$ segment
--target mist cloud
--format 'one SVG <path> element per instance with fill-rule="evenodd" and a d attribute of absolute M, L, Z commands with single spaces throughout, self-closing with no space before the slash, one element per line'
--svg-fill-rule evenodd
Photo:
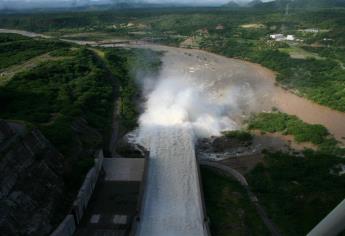
<path fill-rule="evenodd" d="M 231 96 L 231 99 L 225 99 L 219 100 L 215 97 L 207 96 L 204 86 L 199 86 L 184 75 L 180 74 L 173 75 L 162 75 L 158 81 L 153 91 L 148 95 L 145 112 L 140 118 L 140 123 L 141 127 L 182 126 L 187 126 L 192 127 L 197 136 L 205 137 L 211 135 L 219 135 L 221 131 L 225 130 L 234 129 L 237 125 L 228 116 L 227 112 L 232 106 L 232 102 L 236 100 L 236 96 Z"/>

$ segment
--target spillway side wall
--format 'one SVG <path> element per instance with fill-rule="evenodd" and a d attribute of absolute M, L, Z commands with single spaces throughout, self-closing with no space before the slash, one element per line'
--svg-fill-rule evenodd
<path fill-rule="evenodd" d="M 208 217 L 207 212 L 205 201 L 203 188 L 203 184 L 200 167 L 199 163 L 197 159 L 197 155 L 195 155 L 195 159 L 197 168 L 197 174 L 199 181 L 200 196 L 201 202 L 203 209 L 203 213 L 204 223 L 203 221 L 204 232 L 205 232 L 207 236 L 211 236 L 211 233 L 209 223 L 210 222 Z"/>
<path fill-rule="evenodd" d="M 145 152 L 144 156 L 145 160 L 144 169 L 142 179 L 140 186 L 140 190 L 138 200 L 137 206 L 135 219 L 132 222 L 130 233 L 129 235 L 131 236 L 135 236 L 138 230 L 140 223 L 142 215 L 145 195 L 147 185 L 149 162 L 149 152 Z"/>

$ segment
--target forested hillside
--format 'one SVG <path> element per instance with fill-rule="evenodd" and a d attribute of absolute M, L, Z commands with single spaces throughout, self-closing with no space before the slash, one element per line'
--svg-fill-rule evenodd
<path fill-rule="evenodd" d="M 343 53 L 345 45 L 345 10 L 341 8 L 319 8 L 314 4 L 315 8 L 307 11 L 298 7 L 289 7 L 288 15 L 285 9 L 276 9 L 242 8 L 238 9 L 224 8 L 203 8 L 139 9 L 116 9 L 99 12 L 76 12 L 44 14 L 45 13 L 14 15 L 0 16 L 0 28 L 16 28 L 39 32 L 69 39 L 92 40 L 105 40 L 113 38 L 149 40 L 151 42 L 176 46 L 199 48 L 227 56 L 257 62 L 277 72 L 277 79 L 280 85 L 298 94 L 316 102 L 340 111 L 345 111 L 344 90 L 345 86 Z M 270 35 L 279 33 L 285 35 L 293 35 L 295 41 L 275 41 L 270 39 Z M 294 4 L 307 4 L 308 1 L 294 1 Z M 33 47 L 31 54 L 40 49 Z M 12 58 L 3 63 L 11 63 Z M 56 46 L 50 43 L 49 47 Z M 14 48 L 20 48 L 19 44 Z"/>

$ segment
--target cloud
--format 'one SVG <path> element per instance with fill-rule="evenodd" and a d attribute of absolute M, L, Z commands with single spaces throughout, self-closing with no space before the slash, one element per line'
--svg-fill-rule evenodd
<path fill-rule="evenodd" d="M 0 0 L 0 6 L 12 8 L 23 8 L 40 7 L 44 8 L 49 7 L 66 7 L 92 5 L 102 4 L 119 3 L 140 3 L 163 4 L 175 4 L 198 5 L 218 5 L 225 4 L 231 0 Z M 235 0 L 238 2 L 247 2 L 251 0 Z"/>

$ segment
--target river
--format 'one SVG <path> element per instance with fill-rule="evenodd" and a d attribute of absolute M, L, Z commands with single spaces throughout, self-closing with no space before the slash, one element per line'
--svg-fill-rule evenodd
<path fill-rule="evenodd" d="M 345 130 L 345 114 L 314 103 L 304 98 L 298 96 L 275 85 L 275 73 L 256 64 L 229 58 L 198 50 L 183 49 L 157 45 L 139 44 L 122 45 L 116 44 L 98 44 L 92 41 L 92 44 L 107 47 L 115 46 L 149 48 L 154 50 L 165 51 L 162 69 L 158 78 L 139 78 L 145 89 L 146 102 L 144 111 L 140 118 L 137 140 L 150 151 L 149 166 L 141 220 L 138 230 L 138 235 L 143 236 L 169 235 L 190 236 L 208 235 L 205 228 L 200 186 L 194 147 L 195 140 L 199 137 L 205 137 L 219 134 L 222 130 L 237 129 L 253 113 L 271 111 L 274 106 L 283 112 L 297 116 L 305 122 L 324 125 L 336 138 L 344 144 Z M 86 42 L 72 41 L 81 44 Z"/>
<path fill-rule="evenodd" d="M 178 68 L 191 72 L 200 78 L 207 77 L 217 83 L 219 87 L 236 87 L 243 98 L 240 104 L 240 113 L 229 113 L 232 118 L 240 123 L 252 113 L 269 111 L 274 107 L 287 114 L 295 115 L 305 122 L 312 124 L 320 124 L 326 127 L 333 136 L 341 143 L 345 146 L 345 113 L 317 104 L 305 98 L 298 96 L 291 92 L 276 85 L 276 76 L 274 72 L 257 64 L 235 59 L 228 58 L 204 51 L 192 49 L 185 49 L 153 45 L 136 45 L 133 47 L 141 47 L 167 51 L 172 65 L 179 64 Z"/>
<path fill-rule="evenodd" d="M 175 55 L 172 63 L 178 63 L 181 58 L 186 66 L 181 64 L 180 69 L 188 71 L 190 67 L 193 67 L 192 72 L 213 78 L 223 77 L 224 78 L 237 76 L 237 81 L 243 80 L 245 84 L 240 86 L 251 86 L 255 94 L 262 93 L 259 97 L 259 102 L 255 102 L 257 107 L 253 109 L 254 112 L 263 111 L 269 111 L 273 106 L 284 112 L 291 115 L 295 115 L 305 122 L 313 124 L 320 124 L 326 127 L 333 136 L 341 143 L 345 146 L 345 113 L 337 111 L 315 103 L 307 99 L 298 96 L 275 85 L 275 73 L 259 65 L 252 63 L 240 60 L 228 58 L 203 51 L 170 47 L 151 44 L 145 44 L 145 42 L 137 41 L 131 45 L 107 44 L 102 46 L 111 47 L 124 46 L 149 48 L 155 50 L 163 50 Z M 15 33 L 30 37 L 40 37 L 49 38 L 49 36 L 21 30 L 4 29 L 0 29 L 0 33 Z M 211 62 L 207 66 L 200 64 L 194 67 L 193 55 L 197 57 L 207 59 Z M 102 45 L 102 43 L 92 41 L 88 42 L 73 40 L 69 40 L 69 42 L 84 45 Z M 228 85 L 235 83 L 232 79 L 226 80 L 225 78 L 221 83 Z M 186 54 L 191 55 L 187 60 L 185 56 Z M 248 73 L 242 73 L 245 69 Z M 241 118 L 245 117 L 245 113 Z M 123 41 L 128 43 L 128 40 Z M 218 82 L 220 87 L 222 85 Z M 121 40 L 116 41 L 121 42 Z"/>

